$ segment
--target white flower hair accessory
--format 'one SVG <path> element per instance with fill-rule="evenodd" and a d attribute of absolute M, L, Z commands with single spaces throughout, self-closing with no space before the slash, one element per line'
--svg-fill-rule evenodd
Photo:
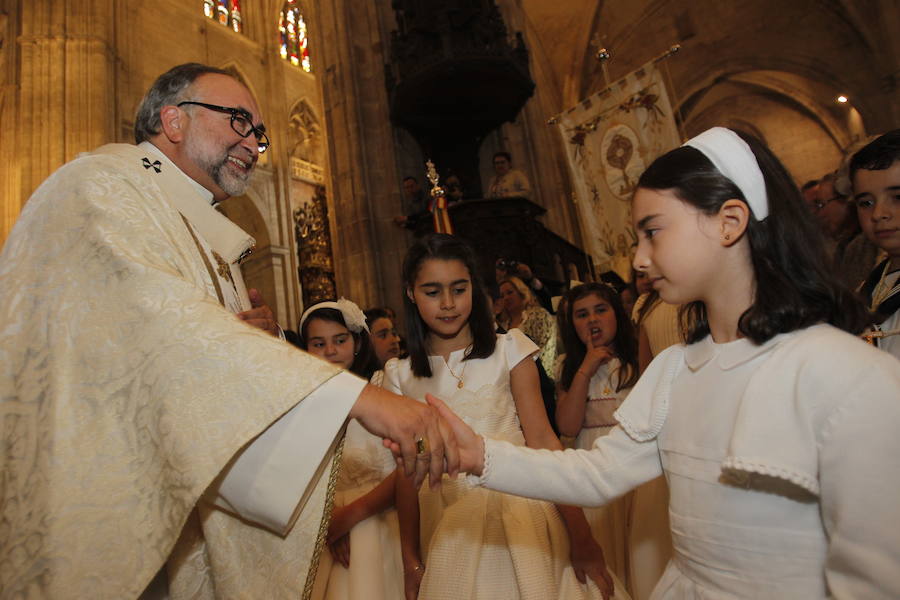
<path fill-rule="evenodd" d="M 340 311 L 349 330 L 354 333 L 359 333 L 362 329 L 369 333 L 364 312 L 354 302 L 342 297 L 337 302 L 331 301 L 321 302 L 307 308 L 301 317 L 298 328 L 302 329 L 304 323 L 311 314 L 318 309 L 327 308 L 331 308 Z"/>

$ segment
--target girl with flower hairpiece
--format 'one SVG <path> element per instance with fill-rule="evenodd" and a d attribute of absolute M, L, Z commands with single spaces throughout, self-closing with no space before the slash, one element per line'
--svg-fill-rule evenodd
<path fill-rule="evenodd" d="M 348 423 L 342 453 L 341 468 L 336 485 L 334 506 L 328 533 L 329 555 L 322 557 L 313 594 L 313 598 L 331 600 L 393 600 L 404 596 L 397 515 L 393 508 L 395 500 L 396 466 L 391 453 L 382 447 L 381 439 L 368 432 L 354 419 Z M 301 346 L 309 352 L 381 385 L 382 375 L 373 347 L 365 315 L 355 303 L 341 297 L 337 302 L 322 302 L 308 308 L 300 319 Z"/>
<path fill-rule="evenodd" d="M 633 265 L 647 274 L 665 302 L 687 305 L 688 344 L 671 346 L 656 357 L 615 414 L 620 424 L 588 450 L 552 452 L 520 448 L 476 435 L 438 399 L 429 399 L 452 425 L 460 446 L 462 468 L 488 488 L 562 503 L 594 506 L 604 504 L 664 472 L 670 488 L 669 510 L 674 554 L 652 596 L 653 600 L 724 598 L 900 598 L 900 530 L 894 525 L 900 493 L 900 438 L 895 431 L 900 418 L 900 362 L 856 338 L 868 320 L 860 304 L 821 261 L 823 239 L 807 215 L 796 187 L 777 159 L 756 138 L 715 127 L 654 161 L 641 177 L 632 202 L 632 217 L 640 238 Z"/>

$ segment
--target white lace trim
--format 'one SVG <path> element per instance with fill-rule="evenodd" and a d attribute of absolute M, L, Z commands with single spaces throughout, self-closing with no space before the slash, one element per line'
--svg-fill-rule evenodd
<path fill-rule="evenodd" d="M 722 463 L 722 471 L 736 471 L 749 474 L 753 473 L 777 478 L 792 483 L 817 496 L 820 494 L 820 487 L 817 478 L 796 470 L 745 459 L 729 455 Z"/>
<path fill-rule="evenodd" d="M 480 487 L 484 486 L 490 475 L 492 468 L 492 461 L 491 454 L 489 450 L 490 440 L 482 436 L 484 443 L 484 450 L 482 474 L 480 476 L 473 474 L 468 474 L 466 478 L 466 483 L 473 486 Z"/>
<path fill-rule="evenodd" d="M 663 368 L 649 399 L 649 411 L 648 422 L 645 426 L 637 423 L 627 415 L 631 412 L 627 410 L 629 405 L 628 398 L 614 414 L 620 425 L 633 440 L 641 442 L 645 442 L 656 438 L 665 423 L 668 411 L 672 385 L 676 375 L 683 361 L 683 353 L 677 352 L 672 352 Z M 640 417 L 643 415 L 634 415 Z"/>

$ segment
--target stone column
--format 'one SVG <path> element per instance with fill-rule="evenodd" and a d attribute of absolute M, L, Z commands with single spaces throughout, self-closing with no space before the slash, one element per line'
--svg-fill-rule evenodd
<path fill-rule="evenodd" d="M 72 0 L 35 0 L 19 3 L 21 29 L 18 33 L 17 43 L 19 69 L 14 139 L 3 138 L 4 152 L 9 144 L 15 144 L 14 176 L 18 181 L 18 190 L 12 190 L 16 197 L 7 198 L 8 203 L 19 203 L 19 208 L 39 184 L 57 168 L 80 153 L 113 140 L 115 119 L 113 82 L 114 54 L 111 48 L 113 0 L 94 0 L 79 2 Z"/>
<path fill-rule="evenodd" d="M 13 61 L 15 35 L 13 31 L 14 22 L 9 17 L 12 2 L 0 0 L 0 248 L 4 242 L 15 221 L 21 206 L 17 191 L 19 187 L 17 175 L 11 167 L 15 158 L 13 143 L 15 139 L 15 109 L 16 103 Z"/>
<path fill-rule="evenodd" d="M 358 2 L 351 0 L 318 3 L 314 17 L 315 29 L 320 34 L 317 49 L 320 54 L 317 76 L 322 85 L 325 128 L 328 139 L 330 184 L 328 189 L 338 293 L 355 301 L 363 308 L 377 304 L 387 304 L 398 309 L 401 305 L 400 265 L 405 251 L 405 233 L 391 224 L 391 217 L 400 213 L 399 181 L 384 76 L 386 21 L 391 18 L 390 1 Z"/>

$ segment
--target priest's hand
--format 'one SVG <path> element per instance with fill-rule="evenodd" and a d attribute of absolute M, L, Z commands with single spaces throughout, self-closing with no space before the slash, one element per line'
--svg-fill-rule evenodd
<path fill-rule="evenodd" d="M 399 396 L 377 386 L 367 385 L 362 392 L 351 410 L 349 416 L 358 419 L 365 428 L 375 435 L 390 440 L 392 449 L 401 456 L 406 474 L 415 476 L 415 486 L 420 485 L 426 476 L 430 474 L 430 485 L 438 486 L 445 471 L 454 477 L 458 471 L 459 457 L 455 435 L 432 406 L 403 396 Z"/>
<path fill-rule="evenodd" d="M 249 310 L 237 313 L 237 317 L 251 325 L 267 332 L 276 337 L 279 337 L 279 327 L 272 311 L 266 303 L 261 294 L 257 289 L 251 288 L 248 292 L 252 308 Z"/>

